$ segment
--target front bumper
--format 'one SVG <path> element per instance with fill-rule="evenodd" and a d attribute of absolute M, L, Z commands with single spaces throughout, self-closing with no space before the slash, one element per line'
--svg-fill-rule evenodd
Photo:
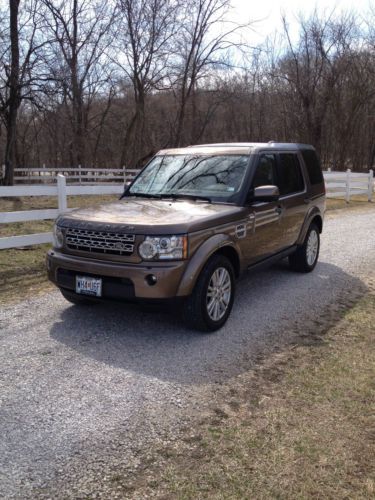
<path fill-rule="evenodd" d="M 103 298 L 132 300 L 133 299 L 170 299 L 180 295 L 179 287 L 187 265 L 187 261 L 141 263 L 143 264 L 115 263 L 65 254 L 51 249 L 47 255 L 47 266 L 48 278 L 59 287 L 71 291 L 75 292 L 75 274 L 99 277 L 103 279 Z M 150 275 L 156 276 L 156 284 L 150 284 L 146 278 Z"/>

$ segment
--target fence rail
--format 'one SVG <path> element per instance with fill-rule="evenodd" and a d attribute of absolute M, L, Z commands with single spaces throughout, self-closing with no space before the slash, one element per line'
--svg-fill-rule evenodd
<path fill-rule="evenodd" d="M 70 183 L 75 183 L 80 185 L 85 184 L 90 184 L 100 182 L 125 182 L 134 178 L 140 169 L 116 168 L 88 168 L 80 167 L 70 167 L 48 168 L 44 167 L 36 168 L 16 168 L 14 172 L 14 180 L 16 184 L 29 183 L 52 184 L 56 183 L 58 174 L 63 174 Z"/>
<path fill-rule="evenodd" d="M 124 188 L 123 183 L 125 178 L 121 177 L 121 184 L 102 184 L 66 185 L 67 177 L 60 172 L 69 172 L 73 169 L 54 169 L 56 183 L 47 185 L 42 184 L 32 185 L 0 186 L 0 197 L 45 196 L 56 196 L 58 200 L 58 209 L 37 210 L 6 212 L 0 212 L 0 223 L 9 223 L 29 221 L 54 219 L 61 213 L 73 210 L 67 207 L 67 195 L 88 195 L 121 194 Z M 353 195 L 367 195 L 368 202 L 373 200 L 374 180 L 372 169 L 368 174 L 353 173 L 348 169 L 346 172 L 334 172 L 328 171 L 324 172 L 327 193 L 327 197 L 332 198 L 344 197 L 348 203 Z M 0 238 L 0 249 L 7 249 L 52 242 L 52 232 L 28 235 L 4 237 Z M 137 170 L 128 171 L 136 175 Z M 116 169 L 106 169 L 107 172 Z M 31 169 L 38 171 L 40 169 Z"/>

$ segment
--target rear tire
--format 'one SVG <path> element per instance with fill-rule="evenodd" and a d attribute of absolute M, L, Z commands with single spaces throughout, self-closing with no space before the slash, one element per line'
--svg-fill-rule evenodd
<path fill-rule="evenodd" d="M 60 289 L 60 291 L 64 298 L 71 303 L 75 305 L 81 305 L 85 306 L 92 305 L 98 303 L 98 302 L 93 299 L 89 299 L 84 297 L 81 297 L 73 292 L 70 292 L 66 290 Z"/>
<path fill-rule="evenodd" d="M 223 326 L 229 317 L 233 305 L 235 289 L 235 276 L 233 267 L 230 261 L 225 257 L 221 255 L 214 255 L 207 262 L 199 275 L 192 294 L 187 299 L 184 305 L 184 319 L 187 324 L 194 329 L 206 332 L 217 330 Z"/>
<path fill-rule="evenodd" d="M 319 255 L 320 245 L 320 241 L 319 230 L 316 224 L 312 223 L 309 228 L 306 235 L 303 243 L 294 253 L 289 256 L 289 262 L 291 269 L 298 272 L 302 272 L 307 273 L 313 271 L 317 263 Z"/>

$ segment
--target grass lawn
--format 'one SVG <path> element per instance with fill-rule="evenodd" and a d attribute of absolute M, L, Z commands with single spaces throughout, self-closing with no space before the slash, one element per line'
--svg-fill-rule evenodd
<path fill-rule="evenodd" d="M 366 499 L 375 498 L 375 441 L 374 437 L 375 393 L 375 351 L 374 347 L 375 297 L 374 291 L 361 300 L 332 328 L 322 336 L 319 342 L 294 346 L 272 356 L 256 370 L 230 382 L 229 392 L 235 399 L 215 400 L 216 413 L 199 424 L 193 426 L 172 443 L 148 456 L 148 465 L 132 479 L 118 473 L 113 477 L 114 489 L 118 494 L 122 488 L 129 498 L 198 499 Z"/>
<path fill-rule="evenodd" d="M 327 198 L 327 211 L 331 211 L 345 209 L 345 210 L 349 209 L 353 210 L 354 209 L 365 209 L 372 205 L 373 207 L 375 200 L 375 196 L 372 203 L 367 201 L 367 196 L 361 195 L 359 196 L 352 196 L 350 202 L 348 203 L 343 199 Z"/>

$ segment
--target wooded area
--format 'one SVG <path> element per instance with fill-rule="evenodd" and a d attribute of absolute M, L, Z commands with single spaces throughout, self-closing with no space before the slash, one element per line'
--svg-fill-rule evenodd
<path fill-rule="evenodd" d="M 375 166 L 375 9 L 369 10 L 366 20 L 352 14 L 314 14 L 307 18 L 299 17 L 299 37 L 291 36 L 288 18 L 280 19 L 280 32 L 257 48 L 249 44 L 252 26 L 241 26 L 230 23 L 230 0 L 22 0 L 10 0 L 0 11 L 0 162 L 6 165 L 4 183 L 13 184 L 13 168 L 41 166 L 123 167 L 137 168 L 160 148 L 208 142 L 255 141 L 290 141 L 311 143 L 317 148 L 326 167 L 364 171 Z"/>

